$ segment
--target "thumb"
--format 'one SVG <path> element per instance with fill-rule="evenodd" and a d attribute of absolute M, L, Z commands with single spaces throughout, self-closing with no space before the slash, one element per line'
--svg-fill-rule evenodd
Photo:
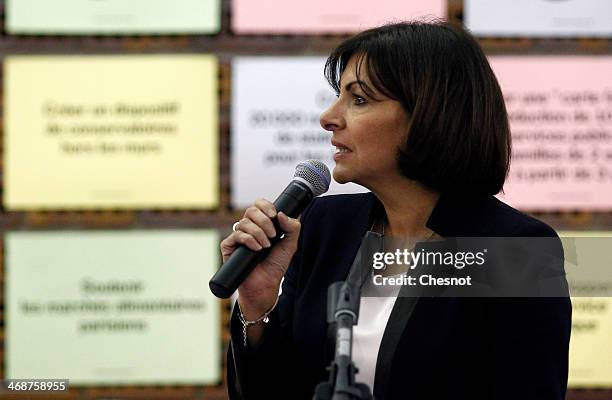
<path fill-rule="evenodd" d="M 285 233 L 286 239 L 290 239 L 294 238 L 298 236 L 301 228 L 301 224 L 298 219 L 288 217 L 287 215 L 282 212 L 278 212 L 278 221 L 281 228 Z"/>

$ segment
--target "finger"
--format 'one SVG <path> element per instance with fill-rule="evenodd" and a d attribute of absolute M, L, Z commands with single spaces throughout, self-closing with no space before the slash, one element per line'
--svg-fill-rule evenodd
<path fill-rule="evenodd" d="M 301 224 L 298 219 L 293 218 L 289 217 L 282 212 L 278 212 L 278 218 L 279 224 L 282 230 L 285 232 L 285 236 L 293 237 L 298 235 L 301 228 Z"/>
<path fill-rule="evenodd" d="M 233 233 L 220 242 L 220 246 L 221 250 L 229 248 L 234 247 L 236 242 L 235 239 L 235 234 L 234 236 Z"/>
<path fill-rule="evenodd" d="M 243 232 L 249 234 L 255 238 L 260 245 L 267 248 L 271 246 L 271 244 L 266 233 L 262 228 L 254 223 L 254 222 L 247 218 L 242 218 L 238 226 L 238 230 Z"/>
<path fill-rule="evenodd" d="M 236 244 L 237 243 L 244 245 L 250 249 L 254 251 L 259 251 L 263 248 L 255 238 L 251 235 L 247 233 L 240 231 L 232 233 L 235 237 Z"/>
<path fill-rule="evenodd" d="M 261 228 L 269 238 L 275 237 L 276 233 L 272 220 L 263 211 L 256 207 L 249 207 L 245 213 L 245 218 L 251 220 L 255 224 Z M 242 230 L 242 219 L 238 229 Z"/>
<path fill-rule="evenodd" d="M 220 249 L 223 261 L 224 263 L 235 250 L 237 246 L 236 237 L 233 233 L 226 238 L 222 241 L 220 243 Z"/>
<path fill-rule="evenodd" d="M 261 198 L 255 201 L 254 205 L 267 215 L 270 219 L 275 217 L 277 213 L 273 203 L 265 199 Z"/>

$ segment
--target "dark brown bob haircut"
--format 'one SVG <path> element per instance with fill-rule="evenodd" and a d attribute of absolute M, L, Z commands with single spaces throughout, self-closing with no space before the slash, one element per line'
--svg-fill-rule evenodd
<path fill-rule="evenodd" d="M 340 92 L 340 77 L 352 56 L 357 57 L 357 79 L 362 65 L 366 63 L 369 79 L 377 90 L 389 98 L 399 101 L 410 117 L 410 125 L 405 146 L 398 151 L 398 163 L 403 174 L 439 192 L 459 191 L 471 195 L 496 194 L 501 191 L 509 169 L 511 149 L 511 139 L 507 114 L 502 93 L 496 78 L 479 44 L 463 27 L 445 22 L 406 22 L 390 24 L 364 31 L 344 41 L 330 54 L 325 66 L 325 77 L 336 92 Z M 368 91 L 362 85 L 362 90 L 369 95 Z"/>

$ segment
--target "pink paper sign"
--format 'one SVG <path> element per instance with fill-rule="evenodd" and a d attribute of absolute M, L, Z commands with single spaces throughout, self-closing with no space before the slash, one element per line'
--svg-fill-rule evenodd
<path fill-rule="evenodd" d="M 489 60 L 499 80 L 506 101 L 512 133 L 513 149 L 510 175 L 505 187 L 505 194 L 498 196 L 504 201 L 518 208 L 534 211 L 569 210 L 612 210 L 612 57 L 608 56 L 512 56 L 496 56 Z"/>
<path fill-rule="evenodd" d="M 446 16 L 446 0 L 377 0 L 374 5 L 371 1 L 361 0 L 337 0 L 333 1 L 321 0 L 299 1 L 275 0 L 232 0 L 232 28 L 234 32 L 244 34 L 282 33 L 303 34 L 354 32 L 362 30 L 389 22 L 426 18 L 442 18 Z"/>

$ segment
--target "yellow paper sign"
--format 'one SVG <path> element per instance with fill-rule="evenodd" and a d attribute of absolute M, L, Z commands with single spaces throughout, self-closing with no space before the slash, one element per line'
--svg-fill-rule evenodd
<path fill-rule="evenodd" d="M 609 242 L 612 245 L 612 232 L 601 232 L 591 231 L 571 232 L 560 232 L 563 241 L 566 261 L 566 272 L 576 264 L 583 272 L 579 274 L 579 280 L 574 279 L 571 273 L 568 277 L 570 289 L 573 293 L 583 295 L 572 297 L 572 330 L 570 344 L 570 365 L 568 386 L 573 388 L 604 387 L 612 387 L 612 297 L 587 297 L 585 292 L 593 282 L 603 281 L 598 279 L 596 262 L 605 262 L 609 256 L 610 245 L 601 245 Z M 567 238 L 576 238 L 575 242 Z M 600 238 L 592 240 L 588 238 Z"/>
<path fill-rule="evenodd" d="M 217 59 L 207 55 L 156 55 L 150 56 L 16 56 L 5 58 L 5 172 L 4 206 L 11 210 L 40 209 L 115 209 L 135 208 L 208 209 L 218 205 L 218 140 Z"/>

